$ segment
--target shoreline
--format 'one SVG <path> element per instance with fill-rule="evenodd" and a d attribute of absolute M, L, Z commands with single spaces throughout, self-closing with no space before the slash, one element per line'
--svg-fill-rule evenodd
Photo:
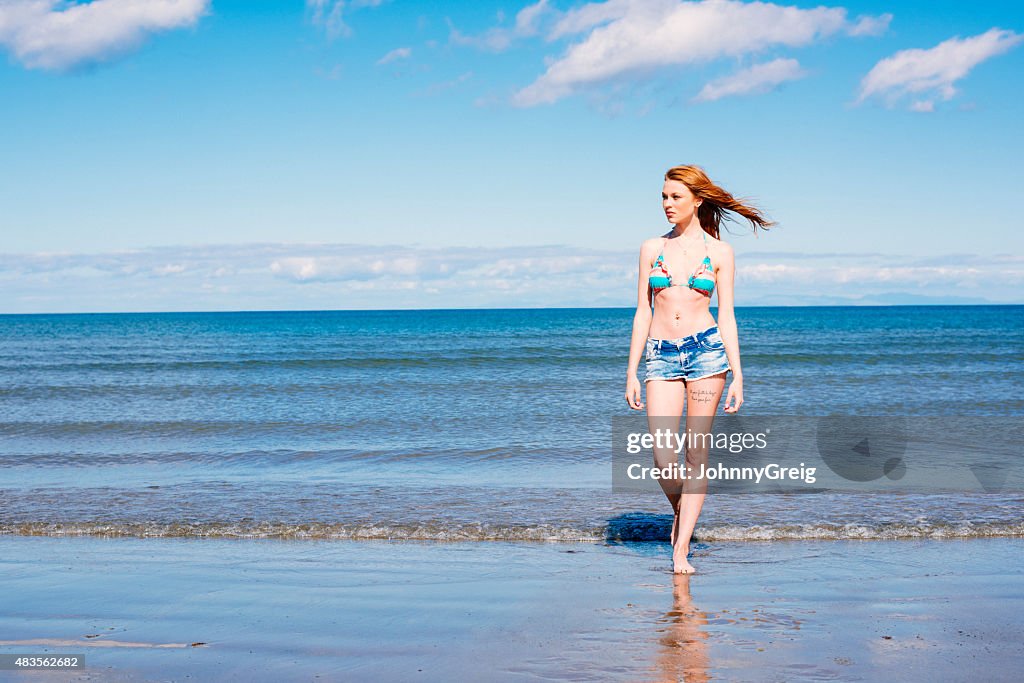
<path fill-rule="evenodd" d="M 850 540 L 697 543 L 690 559 L 699 573 L 690 577 L 673 577 L 667 543 L 360 541 L 241 539 L 55 537 L 4 535 L 0 539 L 0 573 L 8 607 L 0 618 L 0 653 L 85 654 L 86 670 L 59 673 L 59 680 L 400 680 L 677 680 L 785 680 L 931 678 L 946 680 L 1015 680 L 1024 668 L 1019 565 L 1019 538 L 910 539 L 897 543 L 857 543 Z"/>
<path fill-rule="evenodd" d="M 0 538 L 107 539 L 226 541 L 288 541 L 458 543 L 576 543 L 587 544 L 668 543 L 672 521 L 671 515 L 640 512 L 618 516 L 602 526 L 456 523 L 404 522 L 350 523 L 328 522 L 175 523 L 145 522 L 0 522 Z M 700 525 L 694 532 L 693 541 L 697 543 L 753 543 L 791 541 L 876 541 L 965 540 L 993 538 L 1024 539 L 1024 520 L 979 522 L 966 519 L 942 522 L 929 520 L 895 520 L 872 525 L 860 522 L 840 524 L 830 522 L 761 524 L 744 521 L 714 521 Z"/>

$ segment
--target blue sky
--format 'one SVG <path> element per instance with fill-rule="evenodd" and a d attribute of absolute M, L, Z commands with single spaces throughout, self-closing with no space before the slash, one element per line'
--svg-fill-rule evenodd
<path fill-rule="evenodd" d="M 1024 10 L 1015 2 L 850 2 L 839 4 L 650 0 L 437 3 L 370 0 L 292 2 L 0 0 L 0 139 L 4 161 L 0 169 L 0 312 L 549 306 L 628 306 L 634 304 L 637 251 L 641 240 L 666 231 L 659 200 L 663 172 L 676 163 L 697 163 L 733 194 L 751 198 L 781 225 L 755 239 L 742 223 L 727 238 L 737 250 L 737 304 L 1024 302 L 1024 239 L 1017 210 L 1021 197 Z"/>

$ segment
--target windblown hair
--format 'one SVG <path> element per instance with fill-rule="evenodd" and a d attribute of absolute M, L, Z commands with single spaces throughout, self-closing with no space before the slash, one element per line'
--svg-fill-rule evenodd
<path fill-rule="evenodd" d="M 714 183 L 699 166 L 691 165 L 681 165 L 669 169 L 665 175 L 665 180 L 677 181 L 686 185 L 695 196 L 703 200 L 697 211 L 700 224 L 704 231 L 719 239 L 721 219 L 736 220 L 727 211 L 740 215 L 751 223 L 755 234 L 758 227 L 765 230 L 776 223 L 767 219 L 761 211 L 742 200 L 734 198 L 731 194 Z"/>

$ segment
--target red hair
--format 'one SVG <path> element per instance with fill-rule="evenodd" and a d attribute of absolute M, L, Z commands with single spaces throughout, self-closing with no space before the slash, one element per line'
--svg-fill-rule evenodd
<path fill-rule="evenodd" d="M 741 216 L 751 222 L 755 235 L 758 227 L 765 230 L 776 223 L 767 219 L 761 211 L 742 200 L 737 199 L 710 179 L 702 168 L 694 165 L 681 165 L 669 169 L 665 175 L 665 180 L 672 180 L 685 184 L 695 196 L 703 200 L 697 211 L 698 219 L 703 229 L 713 237 L 719 238 L 721 219 L 735 220 L 725 212 L 732 212 Z"/>

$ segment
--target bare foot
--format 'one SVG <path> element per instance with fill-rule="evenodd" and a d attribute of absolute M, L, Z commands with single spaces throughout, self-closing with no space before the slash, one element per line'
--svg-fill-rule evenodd
<path fill-rule="evenodd" d="M 695 573 L 695 569 L 687 560 L 688 548 L 688 544 L 674 547 L 673 558 L 674 574 L 690 574 Z"/>

